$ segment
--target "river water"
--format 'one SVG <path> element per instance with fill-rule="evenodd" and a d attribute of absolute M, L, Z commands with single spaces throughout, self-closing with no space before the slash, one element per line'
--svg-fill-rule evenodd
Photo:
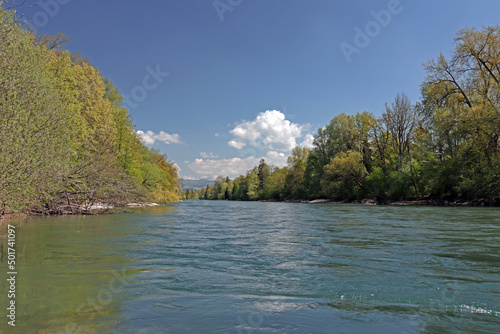
<path fill-rule="evenodd" d="M 0 225 L 2 287 L 0 333 L 123 333 L 127 334 L 196 333 L 500 333 L 500 210 L 496 208 L 409 207 L 251 202 L 187 201 L 182 203 L 111 215 L 40 218 L 9 222 L 16 226 L 16 328 L 7 325 L 7 225 Z"/>

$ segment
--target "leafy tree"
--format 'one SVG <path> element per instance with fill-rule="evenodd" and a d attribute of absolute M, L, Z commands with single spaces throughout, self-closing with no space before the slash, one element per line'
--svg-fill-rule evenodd
<path fill-rule="evenodd" d="M 258 192 L 259 182 L 258 173 L 255 169 L 250 172 L 246 181 L 246 185 L 247 191 L 246 195 L 248 200 L 257 200 L 258 198 Z"/>
<path fill-rule="evenodd" d="M 0 6 L 0 212 L 21 210 L 29 208 L 39 212 L 73 212 L 88 207 L 97 200 L 112 203 L 138 199 L 144 200 L 175 201 L 184 196 L 180 191 L 176 166 L 167 161 L 167 157 L 145 147 L 135 131 L 128 111 L 122 106 L 123 98 L 110 81 L 103 78 L 101 72 L 86 59 L 63 49 L 64 44 L 71 40 L 63 34 L 36 36 L 17 25 L 13 14 L 3 8 L 15 6 L 12 0 L 8 6 L 3 1 Z"/>
<path fill-rule="evenodd" d="M 375 127 L 376 121 L 374 115 L 366 111 L 355 115 L 356 130 L 357 134 L 356 135 L 358 143 L 357 144 L 359 152 L 362 156 L 363 163 L 368 170 L 370 170 L 372 165 L 372 140 L 373 128 Z"/>
<path fill-rule="evenodd" d="M 61 186 L 62 176 L 67 172 L 67 161 L 66 157 L 68 153 L 67 138 L 65 134 L 65 117 L 59 112 L 61 101 L 55 89 L 55 85 L 48 71 L 50 54 L 32 43 L 31 35 L 14 23 L 12 14 L 0 8 L 0 149 L 0 212 L 7 208 L 11 210 L 22 210 L 30 204 L 39 203 L 44 205 L 51 201 L 53 195 Z"/>
<path fill-rule="evenodd" d="M 104 80 L 106 91 L 105 97 L 112 105 L 113 118 L 115 123 L 116 133 L 115 143 L 118 156 L 118 160 L 125 173 L 131 176 L 138 177 L 140 176 L 140 167 L 143 161 L 140 153 L 142 144 L 139 136 L 134 128 L 131 117 L 127 109 L 123 107 L 123 97 L 110 80 L 105 78 Z"/>
<path fill-rule="evenodd" d="M 324 182 L 330 198 L 337 198 L 350 199 L 357 198 L 363 195 L 363 191 L 365 184 L 365 179 L 368 173 L 363 163 L 362 156 L 359 152 L 348 151 L 346 152 L 341 152 L 325 167 L 326 173 Z"/>
<path fill-rule="evenodd" d="M 269 177 L 268 177 L 264 186 L 262 197 L 264 199 L 270 199 L 279 200 L 283 199 L 284 194 L 284 190 L 286 183 L 286 178 L 289 170 L 285 167 L 283 168 L 279 168 L 275 169 Z"/>
<path fill-rule="evenodd" d="M 293 150 L 287 161 L 288 165 L 287 172 L 285 180 L 284 193 L 285 198 L 298 198 L 302 199 L 307 198 L 307 193 L 306 188 L 304 184 L 304 176 L 306 169 L 306 165 L 308 156 L 311 150 L 307 148 L 296 147 Z"/>
<path fill-rule="evenodd" d="M 396 154 L 399 167 L 401 167 L 404 160 L 410 156 L 410 150 L 418 120 L 416 109 L 412 106 L 408 97 L 404 94 L 398 94 L 390 106 L 386 104 L 386 111 L 382 116 L 383 121 L 389 138 L 392 145 L 392 151 Z"/>
<path fill-rule="evenodd" d="M 258 169 L 257 173 L 259 181 L 258 191 L 262 191 L 263 188 L 266 181 L 270 174 L 270 169 L 268 165 L 266 164 L 265 159 L 261 159 L 259 164 L 257 168 Z"/>
<path fill-rule="evenodd" d="M 499 152 L 500 120 L 499 98 L 500 94 L 500 55 L 500 26 L 485 27 L 481 32 L 473 28 L 459 31 L 456 38 L 456 46 L 449 61 L 442 55 L 426 64 L 427 76 L 423 86 L 423 91 L 430 109 L 434 111 L 434 119 L 433 129 L 441 162 L 446 165 L 451 164 L 459 168 L 455 172 L 461 180 L 454 188 L 457 194 L 467 197 L 488 197 L 497 196 L 500 191 L 496 186 L 484 186 L 497 184 L 498 173 L 492 173 L 497 165 Z"/>

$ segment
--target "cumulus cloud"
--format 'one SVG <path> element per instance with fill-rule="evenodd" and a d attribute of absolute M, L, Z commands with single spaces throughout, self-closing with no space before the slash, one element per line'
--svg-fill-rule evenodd
<path fill-rule="evenodd" d="M 152 145 L 156 143 L 157 141 L 162 142 L 166 144 L 182 144 L 181 137 L 177 134 L 169 134 L 163 131 L 158 132 L 160 133 L 155 133 L 151 130 L 145 132 L 140 130 L 136 132 L 141 138 L 143 142 L 147 145 Z"/>
<path fill-rule="evenodd" d="M 297 146 L 296 139 L 301 137 L 304 126 L 290 122 L 281 111 L 271 110 L 259 114 L 254 121 L 246 121 L 239 124 L 230 132 L 235 138 L 227 143 L 229 146 L 240 150 L 248 145 L 258 148 L 277 151 L 290 151 Z"/>
<path fill-rule="evenodd" d="M 224 176 L 228 176 L 232 178 L 236 177 L 244 173 L 255 166 L 259 163 L 259 159 L 254 157 L 240 158 L 234 157 L 236 158 L 214 160 L 216 159 L 197 159 L 188 166 L 194 172 L 199 175 Z"/>
<path fill-rule="evenodd" d="M 205 177 L 209 176 L 213 177 L 218 176 L 228 176 L 232 178 L 246 174 L 246 172 L 259 164 L 260 159 L 264 158 L 267 164 L 282 167 L 286 165 L 288 156 L 283 153 L 275 151 L 269 151 L 264 157 L 256 157 L 252 156 L 244 158 L 238 158 L 238 157 L 226 159 L 197 159 L 188 165 L 191 170 L 198 175 L 202 175 Z"/>
<path fill-rule="evenodd" d="M 274 151 L 269 151 L 266 155 L 265 159 L 268 164 L 274 165 L 278 167 L 282 167 L 286 165 L 287 163 L 288 156 L 283 153 Z"/>
<path fill-rule="evenodd" d="M 303 142 L 299 145 L 302 147 L 308 148 L 312 149 L 314 146 L 313 144 L 314 140 L 314 136 L 311 134 L 307 134 L 304 138 Z"/>
<path fill-rule="evenodd" d="M 241 141 L 236 140 L 232 140 L 228 142 L 228 144 L 229 146 L 237 149 L 243 149 L 246 145 L 247 144 Z"/>

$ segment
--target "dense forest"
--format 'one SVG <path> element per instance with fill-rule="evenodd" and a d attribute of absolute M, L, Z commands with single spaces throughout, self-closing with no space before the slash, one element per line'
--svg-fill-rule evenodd
<path fill-rule="evenodd" d="M 499 147 L 500 125 L 500 26 L 492 26 L 479 30 L 472 28 L 460 30 L 456 36 L 454 49 L 448 58 L 442 55 L 424 64 L 427 75 L 421 86 L 422 97 L 420 102 L 413 105 L 405 94 L 398 94 L 390 104 L 386 104 L 384 113 L 379 118 L 366 111 L 353 115 L 339 114 L 332 119 L 329 124 L 317 131 L 312 149 L 296 147 L 288 159 L 288 165 L 282 168 L 267 165 L 263 159 L 256 167 L 234 180 L 219 177 L 215 185 L 196 192 L 186 192 L 187 198 L 242 200 L 285 200 L 316 199 L 349 200 L 372 199 L 382 202 L 407 199 L 443 199 L 464 200 L 481 199 L 497 205 L 500 198 L 500 160 Z"/>
<path fill-rule="evenodd" d="M 131 201 L 146 201 L 169 202 L 179 200 L 183 195 L 175 166 L 163 155 L 144 146 L 135 130 L 128 110 L 123 105 L 124 99 L 116 87 L 87 59 L 64 49 L 64 44 L 70 41 L 65 35 L 59 33 L 55 36 L 37 35 L 23 28 L 13 12 L 0 7 L 0 216 L 7 212 L 65 213 L 86 211 L 94 203 L 122 204 Z"/>

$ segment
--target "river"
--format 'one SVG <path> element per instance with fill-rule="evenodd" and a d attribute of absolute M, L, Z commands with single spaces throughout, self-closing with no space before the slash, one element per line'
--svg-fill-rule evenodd
<path fill-rule="evenodd" d="M 8 222 L 16 226 L 16 328 L 7 325 L 7 224 L 0 225 L 2 276 L 0 333 L 123 333 L 127 334 L 200 333 L 500 333 L 500 212 L 498 208 L 364 206 L 360 205 L 245 202 L 186 201 L 182 203 L 110 215 L 37 218 Z"/>

